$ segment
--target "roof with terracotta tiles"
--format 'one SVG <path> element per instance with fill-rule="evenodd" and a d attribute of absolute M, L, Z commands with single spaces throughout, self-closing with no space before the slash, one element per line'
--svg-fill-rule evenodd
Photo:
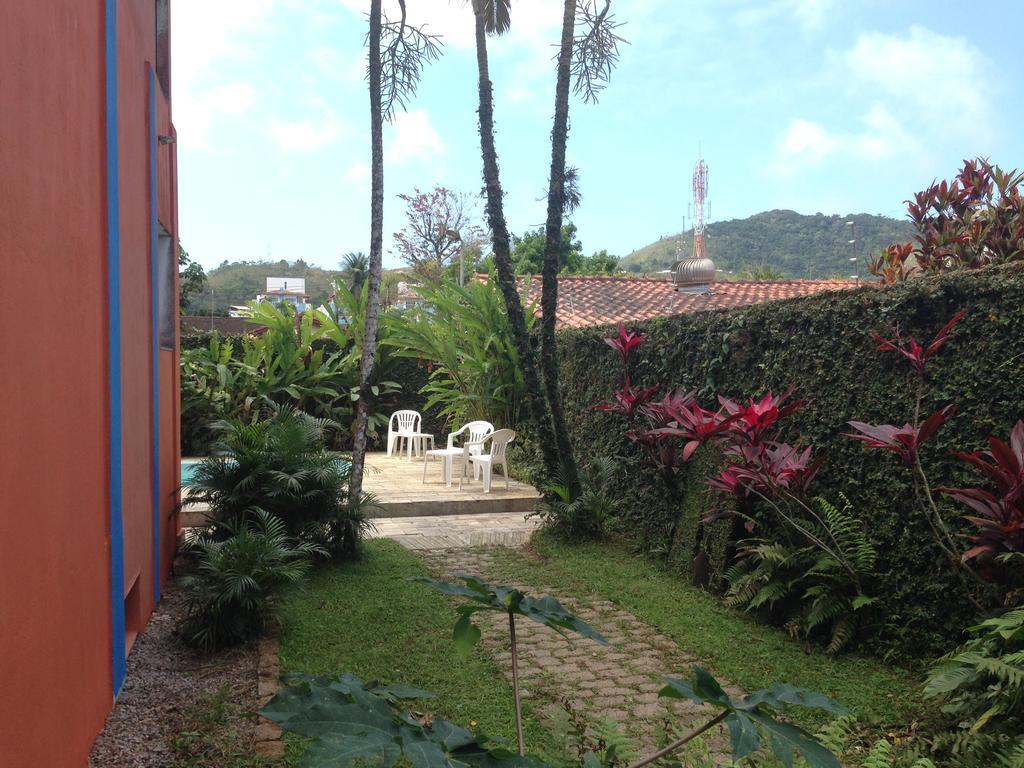
<path fill-rule="evenodd" d="M 559 276 L 559 291 L 557 315 L 557 328 L 580 327 L 638 320 L 710 310 L 735 308 L 770 301 L 806 296 L 828 291 L 847 290 L 856 286 L 856 282 L 844 280 L 798 280 L 714 282 L 707 294 L 678 292 L 670 279 L 588 276 Z M 539 301 L 541 284 L 539 277 L 532 277 L 527 296 L 529 301 Z M 524 278 L 520 276 L 517 280 L 521 290 Z"/>

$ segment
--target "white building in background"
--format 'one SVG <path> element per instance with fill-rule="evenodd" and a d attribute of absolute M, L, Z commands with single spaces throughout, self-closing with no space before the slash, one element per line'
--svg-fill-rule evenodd
<path fill-rule="evenodd" d="M 268 301 L 277 305 L 288 304 L 299 313 L 311 308 L 309 301 L 309 296 L 306 291 L 304 278 L 279 277 L 267 277 L 265 292 L 257 295 L 256 301 Z"/>

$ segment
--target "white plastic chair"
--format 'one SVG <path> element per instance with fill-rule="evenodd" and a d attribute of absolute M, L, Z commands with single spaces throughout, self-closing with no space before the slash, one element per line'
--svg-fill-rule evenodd
<path fill-rule="evenodd" d="M 463 450 L 463 463 L 472 463 L 474 467 L 474 478 L 478 467 L 482 471 L 484 492 L 489 494 L 493 467 L 500 464 L 506 483 L 506 491 L 510 488 L 507 467 L 506 453 L 507 445 L 515 438 L 515 432 L 510 429 L 501 429 L 492 433 L 483 440 L 475 444 L 468 442 L 464 443 Z M 474 445 L 479 445 L 482 451 L 475 455 L 469 452 Z M 482 453 L 483 446 L 490 441 L 490 453 Z M 464 479 L 460 476 L 460 490 Z"/>
<path fill-rule="evenodd" d="M 458 430 L 449 434 L 447 441 L 447 448 L 455 448 L 455 438 L 468 431 L 468 436 L 462 439 L 464 443 L 470 443 L 470 455 L 479 455 L 482 451 L 482 444 L 486 437 L 492 434 L 495 430 L 493 425 L 487 421 L 477 420 L 468 423 Z M 474 467 L 474 480 L 477 476 L 477 467 Z M 465 462 L 463 468 L 463 474 L 467 468 Z"/>
<path fill-rule="evenodd" d="M 418 412 L 411 410 L 400 410 L 393 413 L 389 420 L 387 439 L 387 453 L 389 457 L 393 454 L 396 443 L 400 443 L 403 438 L 409 442 L 411 451 L 412 439 L 420 434 L 421 416 Z"/>

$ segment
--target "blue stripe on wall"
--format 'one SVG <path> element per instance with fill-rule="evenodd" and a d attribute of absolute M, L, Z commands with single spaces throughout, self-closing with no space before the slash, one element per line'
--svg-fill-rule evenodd
<path fill-rule="evenodd" d="M 149 130 L 150 152 L 150 205 L 151 227 L 151 273 L 152 407 L 152 440 L 153 518 L 153 589 L 154 603 L 159 601 L 161 593 L 161 567 L 160 535 L 161 529 L 160 496 L 160 399 L 159 370 L 159 273 L 157 195 L 157 146 L 155 71 L 149 67 Z"/>
<path fill-rule="evenodd" d="M 110 553 L 112 692 L 116 699 L 126 675 L 124 596 L 124 537 L 122 511 L 123 499 L 122 476 L 122 426 L 120 257 L 118 123 L 117 30 L 116 0 L 105 0 L 105 101 L 107 181 L 107 230 L 108 248 L 107 261 L 108 347 L 109 433 L 109 485 L 110 497 L 109 542 Z"/>

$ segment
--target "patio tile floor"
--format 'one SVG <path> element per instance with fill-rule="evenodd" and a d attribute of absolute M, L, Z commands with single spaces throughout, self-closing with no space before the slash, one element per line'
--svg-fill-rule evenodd
<path fill-rule="evenodd" d="M 372 493 L 380 500 L 381 508 L 370 515 L 377 518 L 429 516 L 518 514 L 520 518 L 533 509 L 540 494 L 531 486 L 515 480 L 510 481 L 508 491 L 499 474 L 493 478 L 490 493 L 484 493 L 481 481 L 467 478 L 461 491 L 457 485 L 462 461 L 456 458 L 453 470 L 453 484 L 449 488 L 444 481 L 441 460 L 428 459 L 425 483 L 423 458 L 390 457 L 383 453 L 369 453 L 366 458 L 366 470 L 363 482 L 364 491 Z"/>

